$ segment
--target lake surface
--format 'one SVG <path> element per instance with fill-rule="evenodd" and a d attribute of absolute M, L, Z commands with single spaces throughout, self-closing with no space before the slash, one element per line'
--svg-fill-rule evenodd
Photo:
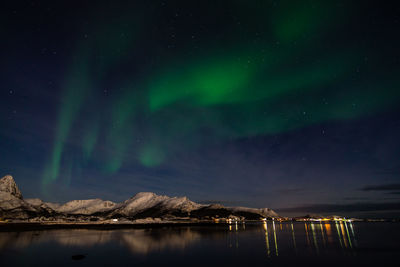
<path fill-rule="evenodd" d="M 229 225 L 221 224 L 206 226 L 186 226 L 160 227 L 144 229 L 96 230 L 77 229 L 6 232 L 0 232 L 0 266 L 170 266 L 315 266 L 319 265 L 330 266 L 400 266 L 400 223 L 381 222 L 373 223 L 360 222 L 346 223 L 342 222 L 314 223 L 269 222 L 263 223 L 243 223 Z"/>

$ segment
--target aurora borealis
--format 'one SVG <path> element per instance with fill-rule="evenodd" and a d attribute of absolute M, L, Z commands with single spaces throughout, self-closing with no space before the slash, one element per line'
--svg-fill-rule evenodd
<path fill-rule="evenodd" d="M 216 201 L 234 205 L 246 205 L 279 209 L 326 204 L 350 205 L 375 202 L 382 203 L 398 201 L 392 191 L 363 191 L 363 186 L 399 183 L 400 119 L 399 61 L 399 7 L 367 1 L 360 3 L 345 1 L 150 1 L 146 3 L 116 3 L 76 4 L 57 2 L 9 3 L 3 11 L 1 32 L 7 41 L 2 44 L 2 66 L 0 143 L 2 150 L 0 168 L 3 173 L 12 173 L 24 191 L 55 202 L 77 198 L 102 197 L 117 201 L 140 191 L 149 191 L 170 195 L 183 195 L 200 202 Z"/>

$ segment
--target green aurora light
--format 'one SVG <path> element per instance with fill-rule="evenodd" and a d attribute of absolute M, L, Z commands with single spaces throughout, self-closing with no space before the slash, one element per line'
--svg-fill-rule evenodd
<path fill-rule="evenodd" d="M 139 164 L 150 169 L 164 163 L 171 156 L 182 151 L 195 149 L 211 139 L 216 142 L 260 135 L 274 135 L 330 120 L 348 120 L 384 110 L 396 104 L 400 97 L 396 75 L 376 73 L 374 82 L 358 82 L 353 80 L 354 72 L 363 60 L 362 50 L 336 48 L 331 51 L 320 49 L 317 43 L 326 33 L 318 26 L 323 23 L 342 26 L 333 14 L 325 17 L 333 1 L 310 9 L 303 6 L 279 9 L 274 13 L 263 8 L 253 9 L 257 23 L 264 15 L 271 20 L 264 21 L 263 37 L 255 44 L 243 40 L 221 49 L 220 44 L 211 40 L 206 42 L 203 51 L 188 57 L 182 50 L 166 60 L 162 57 L 154 64 L 140 72 L 140 75 L 124 76 L 114 86 L 121 89 L 105 104 L 104 113 L 94 113 L 81 141 L 82 153 L 87 161 L 98 157 L 94 152 L 102 146 L 102 152 L 108 152 L 102 159 L 106 162 L 103 167 L 104 171 L 113 174 L 127 164 Z M 51 157 L 44 170 L 43 180 L 44 186 L 58 178 L 63 160 L 63 153 L 71 132 L 88 98 L 92 96 L 94 87 L 101 85 L 120 68 L 129 68 L 131 61 L 130 55 L 135 55 L 141 39 L 138 29 L 145 24 L 138 19 L 127 19 L 108 26 L 104 32 L 100 30 L 94 42 L 85 50 L 68 75 L 60 109 Z M 127 153 L 135 155 L 136 162 L 126 162 Z M 102 55 L 99 61 L 92 49 Z M 238 1 L 238 10 L 244 4 Z M 202 135 L 203 131 L 208 133 L 207 138 Z M 303 36 L 313 36 L 309 40 Z"/>

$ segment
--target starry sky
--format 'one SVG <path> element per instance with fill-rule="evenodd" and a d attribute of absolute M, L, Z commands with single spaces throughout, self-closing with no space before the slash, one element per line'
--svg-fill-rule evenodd
<path fill-rule="evenodd" d="M 1 8 L 0 80 L 0 176 L 12 174 L 26 198 L 38 197 L 47 201 L 61 202 L 73 199 L 101 198 L 119 202 L 142 190 L 173 196 L 187 196 L 192 200 L 203 203 L 219 203 L 230 206 L 270 207 L 283 215 L 311 213 L 357 216 L 400 216 L 400 29 L 400 7 L 393 2 L 313 0 L 295 1 L 203 1 L 78 1 L 10 1 Z"/>

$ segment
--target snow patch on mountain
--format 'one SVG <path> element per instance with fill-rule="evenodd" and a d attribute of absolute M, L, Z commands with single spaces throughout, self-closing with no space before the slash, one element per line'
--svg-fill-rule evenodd
<path fill-rule="evenodd" d="M 90 199 L 86 200 L 73 200 L 66 203 L 54 209 L 56 210 L 56 211 L 69 214 L 84 214 L 86 215 L 95 213 L 100 212 L 104 212 L 112 209 L 116 207 L 117 204 L 111 201 L 106 201 L 99 199 Z"/>

